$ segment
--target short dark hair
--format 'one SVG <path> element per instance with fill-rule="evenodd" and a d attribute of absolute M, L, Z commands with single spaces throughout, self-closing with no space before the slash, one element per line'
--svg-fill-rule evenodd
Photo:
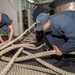
<path fill-rule="evenodd" d="M 32 7 L 35 8 L 35 6 L 39 6 L 39 4 L 36 4 Z"/>

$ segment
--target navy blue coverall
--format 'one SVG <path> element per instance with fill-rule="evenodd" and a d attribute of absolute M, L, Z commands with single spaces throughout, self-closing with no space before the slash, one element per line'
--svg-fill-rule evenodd
<path fill-rule="evenodd" d="M 33 17 L 34 21 L 36 21 L 36 17 L 41 13 L 46 11 L 45 10 L 39 6 L 33 11 Z M 41 41 L 43 37 L 43 31 L 36 31 L 36 38 L 37 42 L 41 42 Z"/>
<path fill-rule="evenodd" d="M 0 23 L 0 29 L 1 27 L 3 31 L 4 30 L 8 35 L 9 37 L 10 31 L 10 30 L 8 26 L 12 24 L 12 20 L 8 17 L 9 16 L 4 13 L 2 13 L 2 19 Z M 11 38 L 14 39 L 14 36 Z"/>
<path fill-rule="evenodd" d="M 75 11 L 67 11 L 57 14 L 51 15 L 50 18 L 51 25 L 49 26 L 45 32 L 45 33 L 50 32 L 47 36 L 46 34 L 46 36 L 48 40 L 50 45 L 56 45 L 63 53 L 67 53 L 75 50 Z M 67 41 L 62 43 L 62 44 L 57 45 L 55 42 L 58 42 L 59 44 L 59 40 L 61 43 L 62 41 L 61 42 L 59 38 L 62 36 L 65 36 L 67 40 Z"/>

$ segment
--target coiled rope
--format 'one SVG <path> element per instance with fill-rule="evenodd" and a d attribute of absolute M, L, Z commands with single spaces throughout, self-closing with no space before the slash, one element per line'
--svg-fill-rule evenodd
<path fill-rule="evenodd" d="M 64 70 L 60 69 L 56 67 L 41 59 L 39 58 L 42 57 L 47 56 L 55 54 L 55 50 L 46 51 L 32 54 L 33 53 L 31 53 L 26 50 L 23 49 L 36 50 L 34 51 L 41 49 L 39 48 L 43 47 L 43 43 L 41 46 L 37 47 L 34 45 L 30 43 L 28 43 L 33 41 L 30 40 L 30 41 L 26 39 L 28 42 L 27 44 L 27 42 L 25 43 L 24 44 L 25 39 L 24 38 L 23 44 L 16 44 L 12 45 L 13 43 L 20 39 L 26 34 L 29 32 L 27 31 L 29 31 L 34 27 L 37 22 L 35 23 L 24 32 L 22 32 L 24 33 L 12 41 L 6 44 L 5 43 L 1 43 L 0 45 L 0 49 L 1 51 L 0 52 L 1 60 L 8 61 L 9 61 L 8 65 L 7 62 L 0 61 L 0 68 L 1 66 L 0 71 L 1 72 L 0 75 L 37 75 L 35 74 L 40 75 L 49 75 L 53 74 L 58 75 L 75 75 L 75 73 L 68 72 Z M 13 62 L 16 62 L 28 60 L 31 60 L 29 59 L 34 59 L 38 62 L 46 67 L 46 68 L 35 66 L 23 64 L 17 64 Z M 14 49 L 15 49 L 18 48 L 18 50 L 12 58 L 9 57 L 5 57 L 4 54 Z M 22 53 L 23 53 L 27 55 L 20 57 L 17 56 Z"/>

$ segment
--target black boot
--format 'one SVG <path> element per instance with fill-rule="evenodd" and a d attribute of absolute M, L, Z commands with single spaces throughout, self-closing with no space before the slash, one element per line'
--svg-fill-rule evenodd
<path fill-rule="evenodd" d="M 52 50 L 52 46 L 51 48 L 48 44 L 44 43 L 43 48 L 44 51 L 47 51 Z"/>
<path fill-rule="evenodd" d="M 53 50 L 52 46 L 45 40 L 45 42 L 43 44 L 43 49 L 44 51 L 48 51 Z"/>
<path fill-rule="evenodd" d="M 61 67 L 65 66 L 69 66 L 69 63 L 67 58 L 62 57 L 60 61 L 53 64 L 55 66 L 60 68 Z"/>
<path fill-rule="evenodd" d="M 34 43 L 35 46 L 39 46 L 43 44 L 42 41 L 38 41 Z"/>

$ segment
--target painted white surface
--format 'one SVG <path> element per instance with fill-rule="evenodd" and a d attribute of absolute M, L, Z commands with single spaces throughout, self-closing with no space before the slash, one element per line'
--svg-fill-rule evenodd
<path fill-rule="evenodd" d="M 9 0 L 13 7 L 16 11 L 19 11 L 19 0 Z"/>
<path fill-rule="evenodd" d="M 19 25 L 18 29 L 19 27 L 19 34 L 22 34 L 23 32 L 23 20 L 22 17 L 23 19 L 22 13 L 22 9 L 26 9 L 28 12 L 27 17 L 28 15 L 28 26 L 29 26 L 33 23 L 32 14 L 32 10 L 33 12 L 32 8 L 32 4 L 31 4 L 25 0 L 10 0 L 13 6 L 16 10 L 18 10 L 20 19 L 20 23 L 18 23 Z M 19 2 L 19 3 L 18 4 L 18 2 Z M 16 6 L 16 4 L 17 4 L 17 5 Z M 17 8 L 15 8 L 15 7 L 16 7 Z"/>

